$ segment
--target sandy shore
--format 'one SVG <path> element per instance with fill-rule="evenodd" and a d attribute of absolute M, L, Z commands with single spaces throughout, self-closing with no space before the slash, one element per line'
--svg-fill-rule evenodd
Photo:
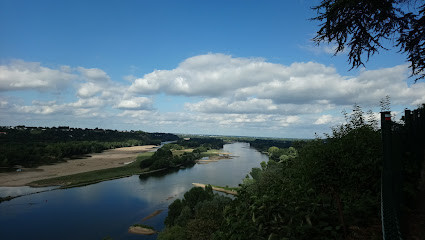
<path fill-rule="evenodd" d="M 147 228 L 145 228 L 138 226 L 131 226 L 128 231 L 129 232 L 135 234 L 148 235 L 152 235 L 158 232 L 155 231 L 155 230 Z"/>
<path fill-rule="evenodd" d="M 97 170 L 118 167 L 128 163 L 134 161 L 137 155 L 140 153 L 155 149 L 156 145 L 147 145 L 143 146 L 127 147 L 108 150 L 101 153 L 89 154 L 92 156 L 84 159 L 68 160 L 67 162 L 50 165 L 41 166 L 36 168 L 24 169 L 20 172 L 14 172 L 0 173 L 0 186 L 4 187 L 23 186 L 34 181 L 56 177 Z"/>

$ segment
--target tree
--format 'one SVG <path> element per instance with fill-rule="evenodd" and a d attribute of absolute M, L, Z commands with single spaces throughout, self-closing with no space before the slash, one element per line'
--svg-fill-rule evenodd
<path fill-rule="evenodd" d="M 319 30 L 313 40 L 318 44 L 325 42 L 337 42 L 337 47 L 334 53 L 342 52 L 347 46 L 350 50 L 348 56 L 348 60 L 353 68 L 364 64 L 363 59 L 365 53 L 368 61 L 370 56 L 378 52 L 382 49 L 389 50 L 384 45 L 386 40 L 401 51 L 407 54 L 407 59 L 410 63 L 410 67 L 412 71 L 412 76 L 417 76 L 416 81 L 425 77 L 425 5 L 424 0 L 322 0 L 320 5 L 312 8 L 317 11 L 318 16 L 312 19 L 322 22 Z"/>

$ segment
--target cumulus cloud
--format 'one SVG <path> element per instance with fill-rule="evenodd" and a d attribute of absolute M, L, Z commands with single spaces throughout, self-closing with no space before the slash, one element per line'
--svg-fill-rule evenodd
<path fill-rule="evenodd" d="M 63 66 L 58 69 L 53 69 L 41 66 L 40 62 L 28 62 L 17 60 L 9 63 L 9 64 L 0 66 L 0 91 L 19 90 L 26 90 L 30 89 L 42 91 L 60 89 L 68 85 L 72 80 L 76 79 L 76 75 L 71 73 L 68 66 Z"/>
<path fill-rule="evenodd" d="M 84 82 L 86 83 L 82 83 L 77 91 L 77 93 L 78 97 L 83 98 L 89 98 L 94 96 L 102 91 L 105 87 L 101 85 L 95 83 L 89 82 Z"/>
<path fill-rule="evenodd" d="M 221 54 L 208 54 L 189 58 L 182 62 L 176 69 L 170 70 L 155 70 L 154 72 L 147 74 L 142 78 L 136 79 L 130 88 L 132 92 L 147 94 L 154 94 L 160 92 L 176 95 L 197 96 L 224 96 L 239 88 L 257 83 L 265 79 L 260 75 L 269 75 L 265 72 L 270 64 L 261 59 L 251 58 L 233 58 L 232 56 Z M 257 71 L 260 69 L 264 71 Z"/>
<path fill-rule="evenodd" d="M 64 114 L 69 111 L 68 110 L 65 105 L 61 105 L 54 103 L 53 104 L 49 103 L 44 104 L 40 103 L 35 104 L 37 105 L 23 105 L 25 106 L 14 105 L 14 111 L 18 112 L 19 113 L 23 113 L 38 114 L 43 115 L 56 114 L 60 113 Z"/>
<path fill-rule="evenodd" d="M 151 126 L 156 131 L 192 132 L 207 131 L 237 134 L 246 134 L 245 130 L 253 133 L 269 131 L 269 136 L 293 128 L 295 133 L 300 131 L 311 132 L 324 128 L 341 120 L 333 114 L 356 103 L 362 106 L 376 106 L 382 98 L 389 94 L 393 105 L 413 106 L 425 102 L 425 83 L 421 82 L 411 85 L 406 84 L 408 76 L 408 67 L 404 65 L 373 70 L 362 70 L 355 76 L 344 76 L 338 73 L 335 68 L 314 62 L 300 62 L 287 65 L 272 63 L 260 58 L 240 58 L 222 54 L 206 54 L 189 58 L 180 63 L 175 69 L 156 70 L 139 78 L 134 76 L 126 77 L 127 82 L 115 82 L 103 69 L 65 66 L 54 68 L 43 67 L 40 63 L 31 63 L 20 61 L 0 66 L 0 91 L 21 91 L 23 96 L 27 90 L 50 91 L 55 93 L 43 95 L 44 102 L 34 98 L 31 104 L 23 97 L 18 102 L 4 97 L 0 99 L 0 113 L 11 119 L 17 119 L 21 116 L 45 118 L 60 116 L 64 116 L 71 121 L 82 118 L 104 119 L 113 119 L 123 124 Z M 153 98 L 154 94 L 163 94 L 172 100 L 179 110 L 183 104 L 185 111 L 170 112 L 155 108 Z M 67 86 L 65 91 L 57 92 Z"/>
<path fill-rule="evenodd" d="M 284 117 L 281 121 L 280 119 L 280 126 L 282 126 L 286 127 L 292 124 L 294 124 L 300 122 L 300 117 L 298 116 L 286 116 L 288 117 Z"/>
<path fill-rule="evenodd" d="M 98 82 L 109 81 L 110 79 L 110 78 L 103 70 L 96 68 L 88 68 L 78 67 L 77 69 L 81 74 L 84 79 L 88 81 Z"/>
<path fill-rule="evenodd" d="M 93 97 L 95 98 L 83 99 L 78 99 L 78 101 L 71 103 L 65 105 L 67 106 L 77 108 L 98 108 L 102 107 L 106 105 L 106 101 L 105 100 L 98 97 Z"/>
<path fill-rule="evenodd" d="M 119 102 L 116 106 L 116 108 L 128 110 L 144 110 L 151 109 L 153 104 L 152 100 L 146 97 L 134 97 L 130 99 L 124 99 Z"/>
<path fill-rule="evenodd" d="M 333 121 L 334 117 L 332 115 L 328 115 L 329 114 L 325 115 L 321 115 L 314 123 L 314 124 L 319 125 L 327 124 Z"/>
<path fill-rule="evenodd" d="M 339 75 L 335 68 L 312 62 L 302 63 L 294 63 L 288 66 L 271 63 L 259 58 L 237 58 L 222 54 L 207 54 L 186 59 L 177 68 L 170 70 L 156 70 L 134 81 L 130 88 L 133 93 L 154 94 L 161 92 L 172 95 L 199 96 L 209 98 L 207 101 L 223 109 L 232 109 L 238 112 L 243 112 L 244 104 L 250 104 L 250 108 L 245 111 L 252 111 L 257 106 L 266 104 L 273 109 L 261 108 L 260 112 L 266 110 L 278 112 L 279 104 L 319 104 L 324 103 L 334 105 L 350 105 L 355 103 L 369 105 L 378 103 L 380 99 L 389 94 L 396 104 L 412 104 L 425 101 L 425 83 L 420 83 L 410 86 L 405 82 L 408 76 L 408 67 L 403 65 L 375 70 L 364 70 L 357 76 L 351 77 Z M 206 102 L 190 106 L 193 109 L 205 109 Z M 222 97 L 232 99 L 232 104 Z"/>
<path fill-rule="evenodd" d="M 290 114 L 300 114 L 317 113 L 334 108 L 334 106 L 325 101 L 319 101 L 309 104 L 302 104 L 304 103 L 296 104 L 292 103 L 284 104 L 276 104 L 270 99 L 265 99 L 251 98 L 244 100 L 233 100 L 229 98 L 209 98 L 196 103 L 186 103 L 185 106 L 187 110 L 207 113 L 234 113 L 247 114 L 251 113 L 262 114 L 281 114 L 285 115 Z"/>

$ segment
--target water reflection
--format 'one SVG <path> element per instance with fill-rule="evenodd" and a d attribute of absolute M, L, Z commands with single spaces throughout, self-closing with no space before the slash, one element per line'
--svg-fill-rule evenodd
<path fill-rule="evenodd" d="M 159 229 L 164 228 L 163 221 L 167 215 L 168 205 L 177 198 L 181 198 L 185 192 L 189 190 L 194 182 L 226 186 L 237 186 L 253 167 L 258 167 L 260 162 L 268 160 L 266 156 L 250 148 L 248 144 L 242 143 L 225 144 L 223 151 L 231 153 L 237 157 L 207 164 L 197 164 L 189 168 L 172 170 L 167 172 L 160 172 L 147 176 L 134 176 L 77 188 L 51 191 L 22 197 L 0 204 L 0 229 L 2 239 L 59 239 L 85 239 L 102 239 L 109 236 L 115 239 L 156 239 L 156 236 L 144 236 L 128 234 L 127 230 L 130 225 L 140 223 L 142 219 L 157 210 L 165 210 L 158 215 L 142 223 L 147 224 Z M 25 231 L 21 230 L 24 225 Z"/>
<path fill-rule="evenodd" d="M 33 194 L 33 193 L 37 193 L 41 192 L 48 191 L 58 188 L 57 186 L 35 188 L 27 186 L 24 186 L 20 187 L 0 187 L 0 197 L 5 197 L 9 196 L 13 197 L 17 196 Z"/>

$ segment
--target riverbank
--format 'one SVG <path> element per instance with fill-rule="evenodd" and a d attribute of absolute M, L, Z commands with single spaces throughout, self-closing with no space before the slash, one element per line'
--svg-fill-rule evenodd
<path fill-rule="evenodd" d="M 95 178 L 105 180 L 114 179 L 118 177 L 129 176 L 142 172 L 138 165 L 137 161 L 134 161 L 139 154 L 146 153 L 147 157 L 151 157 L 149 151 L 153 151 L 158 147 L 154 145 L 127 147 L 107 150 L 101 153 L 96 153 L 87 158 L 72 160 L 63 163 L 59 163 L 52 165 L 47 165 L 29 169 L 23 169 L 19 172 L 10 172 L 0 173 L 0 186 L 5 187 L 30 186 L 34 186 L 71 185 L 77 185 L 87 181 L 89 185 Z"/>
<path fill-rule="evenodd" d="M 223 188 L 224 187 L 212 186 L 212 189 L 215 191 L 223 192 L 229 194 L 233 195 L 237 195 L 237 191 L 232 190 Z M 208 185 L 204 184 L 198 183 L 193 183 L 191 184 L 195 186 L 196 187 L 200 187 L 204 188 Z"/>

